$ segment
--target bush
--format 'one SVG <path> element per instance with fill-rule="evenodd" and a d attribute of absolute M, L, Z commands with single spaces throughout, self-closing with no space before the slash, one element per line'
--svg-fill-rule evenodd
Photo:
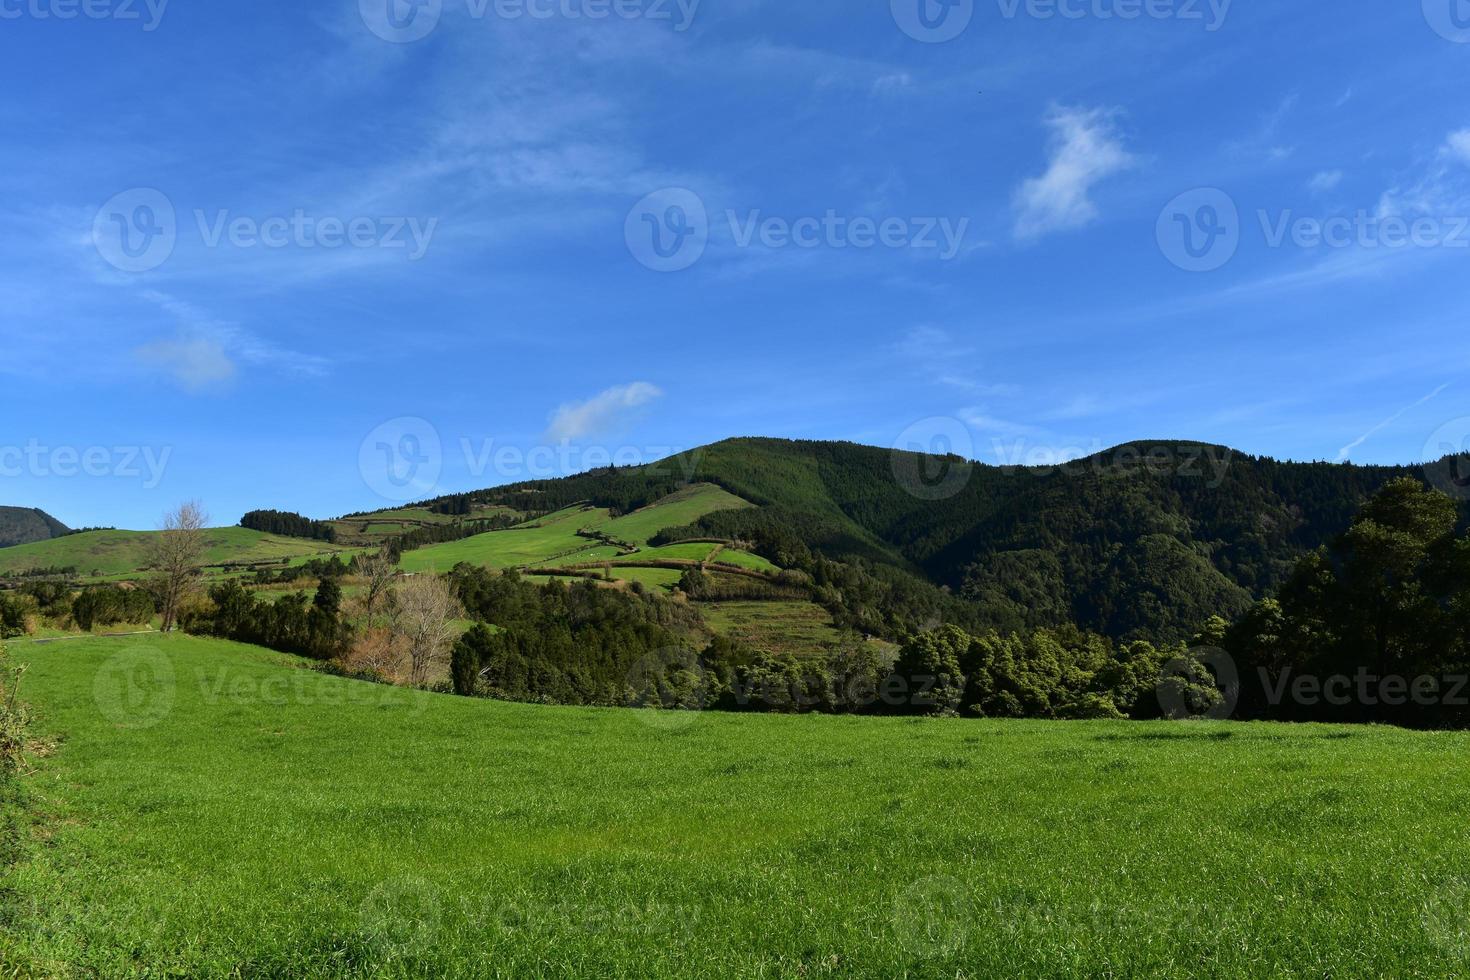
<path fill-rule="evenodd" d="M 88 632 L 96 626 L 108 626 L 120 623 L 139 624 L 149 622 L 157 610 L 153 598 L 147 591 L 139 589 L 126 589 L 115 586 L 86 588 L 72 602 L 72 616 L 78 628 Z"/>
<path fill-rule="evenodd" d="M 29 603 L 22 596 L 0 594 L 0 640 L 20 636 L 27 632 L 27 615 L 30 610 Z"/>

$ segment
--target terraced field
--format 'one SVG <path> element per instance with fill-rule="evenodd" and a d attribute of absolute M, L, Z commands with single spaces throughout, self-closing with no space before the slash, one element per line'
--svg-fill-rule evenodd
<path fill-rule="evenodd" d="M 705 621 L 715 632 L 757 649 L 778 653 L 810 655 L 826 652 L 841 646 L 845 635 L 834 626 L 831 614 L 823 607 L 813 602 L 791 601 L 730 601 L 700 603 L 700 609 Z"/>

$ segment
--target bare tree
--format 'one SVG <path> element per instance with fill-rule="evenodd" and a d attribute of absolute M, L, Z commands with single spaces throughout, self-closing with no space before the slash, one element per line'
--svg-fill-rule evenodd
<path fill-rule="evenodd" d="M 459 604 L 447 581 L 429 572 L 409 579 L 395 590 L 394 630 L 403 640 L 409 661 L 411 685 L 421 687 L 427 683 L 431 668 L 444 660 L 457 634 L 453 621 L 461 614 Z"/>
<path fill-rule="evenodd" d="M 198 502 L 190 501 L 180 505 L 165 515 L 161 530 L 149 541 L 147 562 L 157 575 L 155 588 L 160 600 L 162 616 L 162 632 L 169 632 L 175 627 L 181 605 L 194 588 L 202 565 L 207 544 L 204 533 L 208 518 Z"/>
<path fill-rule="evenodd" d="M 357 564 L 360 573 L 367 581 L 366 591 L 363 597 L 365 605 L 367 627 L 372 626 L 374 610 L 379 600 L 384 597 L 396 574 L 396 564 L 385 549 L 381 549 L 376 554 L 359 556 Z"/>

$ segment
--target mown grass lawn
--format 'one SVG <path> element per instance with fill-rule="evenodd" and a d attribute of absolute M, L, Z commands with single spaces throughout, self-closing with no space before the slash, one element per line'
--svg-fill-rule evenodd
<path fill-rule="evenodd" d="M 42 821 L 0 930 L 0 974 L 299 977 L 440 976 L 1451 976 L 1470 968 L 1469 737 L 1388 730 L 1217 724 L 1068 724 L 653 713 L 506 705 L 376 687 L 317 674 L 280 655 L 214 640 L 143 637 L 15 646 L 42 731 L 59 739 L 27 781 Z"/>

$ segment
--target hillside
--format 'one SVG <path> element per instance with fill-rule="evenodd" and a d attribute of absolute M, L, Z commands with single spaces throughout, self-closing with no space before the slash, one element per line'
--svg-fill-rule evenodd
<path fill-rule="evenodd" d="M 107 530 L 87 532 L 17 546 L 0 551 L 0 576 L 20 575 L 37 570 L 70 568 L 75 570 L 72 575 L 87 578 L 121 577 L 141 572 L 147 564 L 148 542 L 156 532 Z M 304 560 L 312 556 L 344 552 L 344 548 L 317 541 L 280 537 L 236 527 L 207 530 L 206 571 L 218 572 L 230 567 L 264 564 L 278 566 Z"/>
<path fill-rule="evenodd" d="M 46 540 L 68 534 L 69 530 L 66 526 L 39 509 L 0 506 L 0 548 Z"/>
<path fill-rule="evenodd" d="M 892 590 L 907 592 L 911 622 L 931 614 L 1006 629 L 1073 623 L 1120 639 L 1135 636 L 1171 641 L 1187 637 L 1210 615 L 1234 616 L 1279 585 L 1298 559 L 1345 529 L 1353 513 L 1375 491 L 1397 475 L 1425 476 L 1421 469 L 1282 462 L 1205 444 L 1163 441 L 1116 449 L 1059 468 L 1001 467 L 935 459 L 848 443 L 733 438 L 657 464 L 500 488 L 431 502 L 430 506 L 536 508 L 582 505 L 625 512 L 658 502 L 692 481 L 717 486 L 755 506 L 708 512 L 681 524 L 662 527 L 649 541 L 660 546 L 688 539 L 740 540 L 777 565 L 827 576 L 822 560 L 856 563 Z M 926 486 L 922 475 L 947 470 L 959 474 L 953 483 Z"/>

